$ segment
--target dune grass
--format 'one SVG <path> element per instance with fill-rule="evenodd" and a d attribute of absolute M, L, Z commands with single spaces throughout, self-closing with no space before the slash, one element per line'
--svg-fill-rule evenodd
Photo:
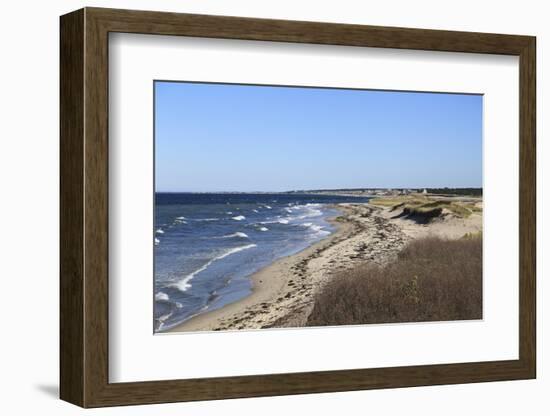
<path fill-rule="evenodd" d="M 406 196 L 384 197 L 380 197 L 372 198 L 369 203 L 377 206 L 390 207 L 394 207 L 401 204 L 413 204 L 413 205 L 426 203 L 430 201 L 428 197 L 417 195 L 413 196 Z"/>
<path fill-rule="evenodd" d="M 447 199 L 439 199 L 425 196 L 415 195 L 414 196 L 382 197 L 372 199 L 369 203 L 378 206 L 385 207 L 389 207 L 392 212 L 401 209 L 404 216 L 419 217 L 428 219 L 438 217 L 446 212 L 451 213 L 460 218 L 468 218 L 473 212 L 482 213 L 482 208 L 477 207 L 475 202 L 455 201 Z"/>
<path fill-rule="evenodd" d="M 396 260 L 383 267 L 365 264 L 348 271 L 335 275 L 316 297 L 313 310 L 308 319 L 307 326 L 346 325 L 384 323 L 461 320 L 482 319 L 482 243 L 481 234 L 473 235 L 457 240 L 449 240 L 432 237 L 420 239 L 412 242 L 401 251 Z"/>

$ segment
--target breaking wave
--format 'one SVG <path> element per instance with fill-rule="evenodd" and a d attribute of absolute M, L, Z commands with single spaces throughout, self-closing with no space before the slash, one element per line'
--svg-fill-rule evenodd
<path fill-rule="evenodd" d="M 206 263 L 198 269 L 191 273 L 187 275 L 179 281 L 170 285 L 170 286 L 178 289 L 183 292 L 187 291 L 191 286 L 190 281 L 198 274 L 206 270 L 211 264 L 228 256 L 247 249 L 253 248 L 257 246 L 256 244 L 248 244 L 248 245 L 232 248 L 227 250 L 218 256 L 213 258 Z"/>

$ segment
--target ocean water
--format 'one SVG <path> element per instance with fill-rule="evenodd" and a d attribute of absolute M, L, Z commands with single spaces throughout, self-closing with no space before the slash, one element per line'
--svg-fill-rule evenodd
<path fill-rule="evenodd" d="M 331 204 L 346 202 L 368 202 L 368 197 L 354 197 L 296 194 L 220 194 L 156 193 L 155 199 L 154 256 L 154 330 L 158 332 L 168 329 L 198 314 L 218 308 L 246 297 L 251 291 L 250 275 L 280 258 L 296 253 L 331 234 L 335 228 L 326 220 L 340 213 Z"/>

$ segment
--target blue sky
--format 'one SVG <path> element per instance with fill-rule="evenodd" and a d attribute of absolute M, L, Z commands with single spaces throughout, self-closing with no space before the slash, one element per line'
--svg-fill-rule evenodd
<path fill-rule="evenodd" d="M 181 191 L 204 192 L 227 191 L 278 191 L 304 189 L 386 187 L 482 187 L 482 96 L 475 95 L 260 86 L 167 82 L 156 81 L 155 86 L 155 165 L 156 191 Z"/>

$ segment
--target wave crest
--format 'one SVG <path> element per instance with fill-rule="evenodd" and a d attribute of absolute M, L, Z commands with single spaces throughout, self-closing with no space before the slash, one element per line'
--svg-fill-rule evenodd
<path fill-rule="evenodd" d="M 169 297 L 166 293 L 162 292 L 157 292 L 155 295 L 155 300 L 158 301 L 169 301 Z"/>
<path fill-rule="evenodd" d="M 174 287 L 183 292 L 187 291 L 191 286 L 190 281 L 198 274 L 205 270 L 213 263 L 235 253 L 252 248 L 258 246 L 255 244 L 249 244 L 244 246 L 236 247 L 232 248 L 225 251 L 225 252 L 210 260 L 198 269 L 191 273 L 187 275 L 179 281 L 170 285 L 170 287 Z"/>
<path fill-rule="evenodd" d="M 211 237 L 215 239 L 236 238 L 249 238 L 249 237 L 246 233 L 242 232 L 236 232 L 234 233 L 222 236 L 216 237 Z"/>

